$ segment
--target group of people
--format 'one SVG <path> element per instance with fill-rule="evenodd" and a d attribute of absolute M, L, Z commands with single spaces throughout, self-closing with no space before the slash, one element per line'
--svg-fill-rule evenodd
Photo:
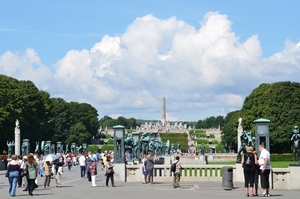
<path fill-rule="evenodd" d="M 256 150 L 255 152 L 252 146 L 247 147 L 246 153 L 244 153 L 242 159 L 241 163 L 243 167 L 245 184 L 245 195 L 248 196 L 258 196 L 258 181 L 260 175 L 260 179 L 262 190 L 263 188 L 263 194 L 261 195 L 268 197 L 270 196 L 269 187 L 270 189 L 269 177 L 271 168 L 270 165 L 270 153 L 265 149 L 264 145 L 259 145 L 258 149 L 259 149 L 260 154 L 258 158 Z M 255 194 L 254 191 L 254 184 L 255 186 Z"/>
<path fill-rule="evenodd" d="M 34 154 L 29 154 L 29 155 L 22 158 L 16 155 L 12 155 L 11 160 L 7 165 L 8 178 L 9 182 L 9 195 L 13 197 L 16 196 L 16 192 L 17 186 L 20 187 L 22 186 L 22 179 L 24 180 L 24 184 L 25 188 L 23 191 L 28 191 L 29 195 L 33 197 L 33 190 L 37 188 L 38 187 L 37 182 L 37 177 L 39 172 L 38 167 L 38 163 L 36 163 L 40 160 L 35 158 Z"/>
<path fill-rule="evenodd" d="M 61 187 L 61 176 L 63 173 L 63 167 L 66 166 L 70 172 L 73 166 L 80 165 L 80 174 L 81 178 L 87 177 L 88 181 L 92 183 L 91 187 L 96 187 L 97 164 L 100 158 L 100 154 L 94 153 L 88 152 L 90 153 L 72 154 L 57 153 L 54 160 L 48 160 L 47 156 L 41 157 L 37 154 L 33 154 L 31 153 L 26 156 L 21 157 L 17 155 L 12 155 L 11 160 L 7 165 L 7 175 L 9 183 L 9 195 L 13 197 L 16 196 L 17 187 L 24 187 L 24 191 L 28 191 L 29 196 L 33 196 L 33 192 L 38 186 L 38 176 L 44 177 L 43 187 L 50 187 L 51 179 L 55 179 L 56 183 L 56 187 Z M 114 183 L 113 156 L 113 152 L 108 151 L 106 154 L 102 153 L 103 165 L 102 171 L 105 168 L 106 182 L 107 187 L 110 179 L 113 188 L 115 187 Z"/>

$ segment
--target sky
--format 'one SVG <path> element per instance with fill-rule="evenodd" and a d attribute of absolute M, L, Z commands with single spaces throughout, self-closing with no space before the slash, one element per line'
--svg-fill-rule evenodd
<path fill-rule="evenodd" d="M 282 81 L 300 82 L 300 38 L 299 13 L 300 1 L 253 0 L 249 1 L 223 0 L 208 1 L 200 0 L 128 0 L 110 1 L 94 0 L 84 1 L 74 0 L 30 1 L 0 0 L 0 73 L 21 80 L 30 80 L 41 90 L 49 92 L 52 97 L 59 97 L 71 101 L 90 104 L 98 110 L 99 118 L 109 116 L 114 118 L 121 116 L 128 118 L 159 120 L 162 116 L 162 96 L 166 97 L 166 113 L 168 121 L 197 121 L 213 116 L 225 115 L 231 111 L 240 110 L 247 95 L 261 84 Z"/>

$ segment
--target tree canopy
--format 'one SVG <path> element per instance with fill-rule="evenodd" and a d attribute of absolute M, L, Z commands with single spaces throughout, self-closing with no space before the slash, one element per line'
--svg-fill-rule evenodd
<path fill-rule="evenodd" d="M 0 75 L 0 150 L 7 150 L 6 141 L 14 140 L 14 131 L 16 118 L 20 121 L 21 139 L 29 139 L 31 143 L 35 143 L 37 141 L 50 140 L 54 142 L 59 141 L 68 143 L 75 142 L 79 144 L 83 142 L 87 142 L 92 136 L 97 134 L 99 126 L 98 121 L 98 114 L 96 109 L 87 103 L 67 102 L 63 99 L 59 98 L 51 98 L 49 93 L 40 90 L 30 81 L 19 81 L 13 78 L 4 75 Z M 34 144 L 30 146 L 36 146 Z"/>
<path fill-rule="evenodd" d="M 250 130 L 255 133 L 255 125 L 253 121 L 261 118 L 270 119 L 270 148 L 271 152 L 276 152 L 278 153 L 291 151 L 291 143 L 290 139 L 292 135 L 293 128 L 295 125 L 299 126 L 300 118 L 300 83 L 286 81 L 288 82 L 278 82 L 270 84 L 262 84 L 251 92 L 250 95 L 245 98 L 242 109 L 239 111 L 228 113 L 225 119 L 225 124 L 222 130 L 223 132 L 222 139 L 223 143 L 228 143 L 236 144 L 237 136 L 238 117 L 242 117 L 243 121 L 243 129 L 248 131 Z"/>

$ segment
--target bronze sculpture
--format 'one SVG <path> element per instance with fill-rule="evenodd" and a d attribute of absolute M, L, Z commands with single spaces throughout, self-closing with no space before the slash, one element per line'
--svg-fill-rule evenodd
<path fill-rule="evenodd" d="M 297 157 L 296 159 L 297 155 L 298 157 L 298 162 L 300 165 L 300 148 L 299 144 L 300 136 L 298 126 L 295 126 L 293 132 L 293 134 L 291 138 L 291 141 L 293 141 L 293 160 L 295 164 L 296 162 Z"/>

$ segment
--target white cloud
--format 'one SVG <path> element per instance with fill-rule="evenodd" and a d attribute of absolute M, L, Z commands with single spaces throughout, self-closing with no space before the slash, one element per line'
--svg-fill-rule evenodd
<path fill-rule="evenodd" d="M 161 97 L 166 95 L 167 103 L 167 116 L 169 120 L 198 120 L 213 115 L 224 114 L 233 110 L 241 108 L 244 97 L 262 82 L 287 81 L 299 81 L 300 42 L 296 44 L 286 41 L 286 48 L 267 59 L 261 59 L 262 51 L 258 37 L 254 35 L 241 42 L 232 29 L 232 22 L 228 20 L 226 15 L 213 12 L 209 12 L 204 16 L 199 29 L 173 17 L 168 19 L 159 19 L 152 15 L 136 18 L 123 34 L 115 36 L 105 36 L 89 49 L 77 49 L 71 50 L 55 64 L 55 71 L 52 75 L 49 69 L 43 65 L 36 52 L 29 48 L 23 53 L 6 52 L 0 58 L 0 72 L 18 78 L 32 80 L 40 89 L 45 88 L 54 96 L 58 96 L 68 100 L 90 103 L 99 110 L 100 118 L 104 115 L 131 117 L 142 119 L 161 118 Z"/>
<path fill-rule="evenodd" d="M 49 82 L 52 80 L 52 74 L 51 70 L 41 63 L 41 61 L 37 53 L 33 49 L 27 48 L 24 53 L 16 52 L 18 53 L 13 53 L 9 51 L 5 52 L 4 54 L 0 56 L 0 72 L 6 75 L 11 76 L 20 80 L 30 80 L 36 84 L 41 90 L 46 90 L 50 88 Z"/>

